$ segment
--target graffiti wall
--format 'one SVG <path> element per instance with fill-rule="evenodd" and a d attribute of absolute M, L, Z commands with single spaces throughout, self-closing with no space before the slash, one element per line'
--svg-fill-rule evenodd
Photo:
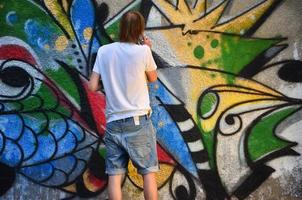
<path fill-rule="evenodd" d="M 106 153 L 103 138 L 105 126 L 105 97 L 103 92 L 92 93 L 86 88 L 98 47 L 117 41 L 119 21 L 123 13 L 132 10 L 139 10 L 146 18 L 146 35 L 153 40 L 152 52 L 158 67 L 159 80 L 149 85 L 153 112 L 152 121 L 157 133 L 157 147 L 160 166 L 157 178 L 160 199 L 182 200 L 187 199 L 302 199 L 302 134 L 302 44 L 301 1 L 287 0 L 187 0 L 127 0 L 123 1 L 95 0 L 0 0 L 0 199 L 107 199 L 107 177 L 104 171 L 104 157 Z M 125 199 L 143 199 L 142 180 L 130 161 L 122 187 Z"/>

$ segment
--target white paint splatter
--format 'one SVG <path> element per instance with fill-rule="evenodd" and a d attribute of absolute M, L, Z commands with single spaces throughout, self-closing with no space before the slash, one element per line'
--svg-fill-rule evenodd
<path fill-rule="evenodd" d="M 293 56 L 295 60 L 300 60 L 298 46 L 298 42 L 295 42 L 294 45 Z"/>

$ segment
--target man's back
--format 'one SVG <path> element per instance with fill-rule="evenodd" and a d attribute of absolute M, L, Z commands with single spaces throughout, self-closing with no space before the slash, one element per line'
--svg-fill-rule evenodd
<path fill-rule="evenodd" d="M 138 45 L 131 43 L 124 43 L 116 42 L 105 46 L 104 46 L 99 49 L 95 64 L 94 71 L 101 75 L 106 95 L 106 117 L 108 122 L 132 116 L 138 116 L 146 114 L 150 111 L 149 98 L 146 77 L 145 72 L 154 70 L 156 69 L 156 65 L 153 59 L 150 48 L 145 45 Z"/>
<path fill-rule="evenodd" d="M 144 18 L 138 11 L 130 11 L 123 14 L 120 23 L 120 29 L 119 42 L 104 46 L 99 49 L 97 57 L 89 83 L 89 89 L 96 92 L 99 88 L 99 78 L 102 78 L 107 100 L 106 111 L 106 115 L 107 119 L 104 140 L 106 151 L 105 163 L 106 165 L 106 174 L 108 174 L 108 195 L 109 199 L 122 199 L 122 193 L 121 186 L 123 178 L 127 171 L 129 159 L 132 161 L 138 172 L 143 176 L 144 186 L 144 198 L 150 200 L 157 200 L 157 187 L 155 173 L 159 170 L 156 146 L 156 134 L 153 127 L 149 113 L 151 110 L 149 103 L 149 98 L 147 85 L 147 81 L 152 82 L 157 81 L 156 65 L 152 56 L 150 49 L 152 45 L 151 40 L 144 36 L 145 22 Z M 145 45 L 136 45 L 142 38 Z"/>

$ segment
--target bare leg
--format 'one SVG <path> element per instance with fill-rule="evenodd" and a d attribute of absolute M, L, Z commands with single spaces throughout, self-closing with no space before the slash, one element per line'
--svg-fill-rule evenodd
<path fill-rule="evenodd" d="M 155 173 L 149 173 L 143 176 L 144 182 L 144 194 L 145 200 L 157 200 L 158 198 L 157 185 L 155 175 Z"/>
<path fill-rule="evenodd" d="M 122 193 L 121 186 L 124 175 L 122 174 L 118 175 L 109 176 L 108 185 L 108 194 L 109 200 L 121 200 L 122 198 Z"/>

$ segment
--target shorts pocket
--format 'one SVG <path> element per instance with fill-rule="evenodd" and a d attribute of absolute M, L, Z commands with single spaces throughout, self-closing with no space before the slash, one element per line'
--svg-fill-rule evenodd
<path fill-rule="evenodd" d="M 128 138 L 127 139 L 128 146 L 130 155 L 131 158 L 132 156 L 132 159 L 147 159 L 150 153 L 151 149 L 150 138 L 149 140 L 148 135 L 135 135 L 137 136 L 132 136 Z"/>

